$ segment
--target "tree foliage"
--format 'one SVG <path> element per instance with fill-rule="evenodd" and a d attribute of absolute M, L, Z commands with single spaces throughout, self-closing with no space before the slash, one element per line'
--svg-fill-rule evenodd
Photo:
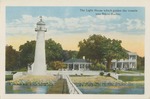
<path fill-rule="evenodd" d="M 92 70 L 101 70 L 105 71 L 106 70 L 106 66 L 103 64 L 97 63 L 90 66 L 91 71 Z"/>
<path fill-rule="evenodd" d="M 108 38 L 108 42 L 105 48 L 105 58 L 107 62 L 107 70 L 109 71 L 111 65 L 111 61 L 114 59 L 119 60 L 120 59 L 124 59 L 128 57 L 127 51 L 121 46 L 121 41 L 119 40 L 111 39 L 113 40 L 109 39 Z"/>
<path fill-rule="evenodd" d="M 145 64 L 145 57 L 142 57 L 138 56 L 137 59 L 137 69 L 140 70 L 144 70 Z"/>
<path fill-rule="evenodd" d="M 34 41 L 28 41 L 24 44 L 22 46 L 21 44 L 19 48 L 20 56 L 20 60 L 18 61 L 22 62 L 20 64 L 21 67 L 26 67 L 26 69 L 29 64 L 31 65 L 34 61 L 35 50 L 35 46 L 36 42 Z"/>
<path fill-rule="evenodd" d="M 64 62 L 58 61 L 53 61 L 53 63 L 52 61 L 48 67 L 48 69 L 51 69 L 56 70 L 66 68 L 66 64 L 65 66 Z"/>
<path fill-rule="evenodd" d="M 99 35 L 94 35 L 90 36 L 87 40 L 85 39 L 82 41 L 80 41 L 78 46 L 79 48 L 79 52 L 78 57 L 80 57 L 85 56 L 86 58 L 87 59 L 88 59 L 96 63 L 98 62 L 102 62 L 104 58 L 105 54 L 104 51 L 105 53 L 105 47 L 107 40 L 107 38 L 103 36 Z"/>
<path fill-rule="evenodd" d="M 72 58 L 77 58 L 78 52 L 78 51 L 67 50 L 63 50 L 63 61 L 65 61 Z"/>
<path fill-rule="evenodd" d="M 79 45 L 79 52 L 78 56 L 80 57 L 85 56 L 87 60 L 88 59 L 91 60 L 94 64 L 101 63 L 105 63 L 103 62 L 107 61 L 107 70 L 109 71 L 111 64 L 112 59 L 117 59 L 126 58 L 127 56 L 126 50 L 121 46 L 121 41 L 119 40 L 117 40 L 104 37 L 106 36 L 96 35 L 95 34 L 91 36 L 86 40 L 85 38 L 83 41 L 80 41 L 78 47 Z"/>
<path fill-rule="evenodd" d="M 63 59 L 62 52 L 63 54 L 63 50 L 61 44 L 57 43 L 51 39 L 47 39 L 49 40 L 46 40 L 45 49 L 46 47 L 46 62 L 48 63 L 52 61 L 61 61 Z"/>
<path fill-rule="evenodd" d="M 18 57 L 19 57 L 18 53 L 15 49 L 14 50 L 12 46 L 6 46 L 6 69 L 7 71 L 11 71 L 15 70 L 19 68 L 19 66 L 18 63 L 19 65 L 18 61 Z"/>

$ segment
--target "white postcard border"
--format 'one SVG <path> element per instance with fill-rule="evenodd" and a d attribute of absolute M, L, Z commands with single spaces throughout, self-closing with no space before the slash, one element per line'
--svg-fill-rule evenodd
<path fill-rule="evenodd" d="M 81 0 L 83 1 L 77 0 L 36 0 L 30 1 L 32 0 L 11 0 L 13 1 L 6 0 L 2 0 L 0 3 L 0 12 L 1 16 L 0 23 L 1 29 L 0 38 L 1 36 L 0 43 L 1 41 L 0 50 L 0 61 L 1 59 L 0 65 L 1 79 L 0 77 L 1 85 L 1 96 L 0 94 L 1 99 L 35 99 L 33 98 L 40 99 L 57 99 L 59 98 L 64 99 L 68 99 L 72 98 L 73 99 L 77 98 L 86 99 L 114 99 L 112 98 L 117 99 L 123 98 L 122 99 L 126 98 L 131 99 L 146 99 L 150 98 L 150 76 L 149 71 L 150 73 L 150 65 L 149 67 L 150 61 L 149 62 L 150 56 L 150 28 L 149 30 L 150 24 L 150 5 L 148 0 L 134 0 L 130 1 L 130 0 L 127 2 L 127 0 L 107 0 L 103 1 L 97 0 Z M 145 7 L 145 14 L 146 12 L 145 19 L 145 94 L 143 95 L 92 95 L 52 95 L 34 94 L 5 94 L 5 43 L 5 26 L 5 7 L 8 6 L 103 6 L 122 7 L 134 7 L 136 6 L 141 7 Z"/>

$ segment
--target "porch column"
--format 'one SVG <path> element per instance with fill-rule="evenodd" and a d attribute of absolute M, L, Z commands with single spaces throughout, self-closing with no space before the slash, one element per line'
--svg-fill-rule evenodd
<path fill-rule="evenodd" d="M 115 70 L 117 67 L 117 60 L 115 63 Z"/>
<path fill-rule="evenodd" d="M 131 63 L 129 61 L 129 70 L 131 67 Z"/>
<path fill-rule="evenodd" d="M 131 62 L 131 68 L 133 68 L 133 64 Z"/>
<path fill-rule="evenodd" d="M 78 63 L 78 69 L 80 72 L 80 63 Z"/>
<path fill-rule="evenodd" d="M 85 72 L 86 70 L 86 64 L 83 65 Z"/>
<path fill-rule="evenodd" d="M 137 56 L 136 54 L 135 65 L 135 69 L 137 69 Z"/>
<path fill-rule="evenodd" d="M 88 71 L 88 64 L 86 64 L 86 68 Z"/>
<path fill-rule="evenodd" d="M 74 70 L 74 66 L 75 64 L 73 62 L 73 69 L 71 70 Z"/>
<path fill-rule="evenodd" d="M 67 70 L 69 70 L 69 64 L 67 64 Z"/>
<path fill-rule="evenodd" d="M 122 61 L 121 68 L 122 70 L 123 68 L 123 63 Z"/>
<path fill-rule="evenodd" d="M 79 68 L 80 68 L 79 70 L 81 70 L 81 67 L 82 64 L 79 64 Z"/>

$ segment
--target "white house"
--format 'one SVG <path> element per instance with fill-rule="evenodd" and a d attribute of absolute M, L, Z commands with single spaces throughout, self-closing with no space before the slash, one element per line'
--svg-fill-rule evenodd
<path fill-rule="evenodd" d="M 111 68 L 114 69 L 126 70 L 133 69 L 137 69 L 137 54 L 133 52 L 129 52 L 128 50 L 127 54 L 128 52 L 128 59 L 126 59 L 114 60 L 116 59 L 112 60 L 112 64 Z"/>
<path fill-rule="evenodd" d="M 66 66 L 67 64 L 67 70 L 77 70 L 82 71 L 89 70 L 89 66 L 92 64 L 84 59 L 77 59 L 71 58 L 73 59 L 70 59 L 66 61 L 65 62 Z"/>
<path fill-rule="evenodd" d="M 117 60 L 115 59 L 110 62 L 112 62 L 111 67 L 111 69 L 115 70 L 113 69 L 126 70 L 133 69 L 137 69 L 137 54 L 133 52 L 129 52 L 128 50 L 127 54 L 128 52 L 128 57 L 127 59 L 123 59 Z M 84 59 L 70 59 L 66 61 L 65 62 L 66 66 L 67 64 L 67 70 L 74 70 L 83 71 L 90 70 L 89 67 L 92 63 L 89 62 Z M 106 66 L 106 63 L 105 64 Z"/>

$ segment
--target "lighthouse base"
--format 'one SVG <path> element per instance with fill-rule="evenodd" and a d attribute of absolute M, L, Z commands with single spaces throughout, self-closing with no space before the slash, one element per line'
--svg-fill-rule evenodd
<path fill-rule="evenodd" d="M 29 68 L 28 66 L 28 74 L 35 75 L 47 75 L 47 70 L 45 68 L 44 71 L 42 67 L 42 69 L 40 68 L 35 68 L 34 70 L 34 67 L 39 67 L 35 65 L 34 66 L 34 62 Z M 41 66 L 46 67 L 46 65 L 43 65 Z"/>

